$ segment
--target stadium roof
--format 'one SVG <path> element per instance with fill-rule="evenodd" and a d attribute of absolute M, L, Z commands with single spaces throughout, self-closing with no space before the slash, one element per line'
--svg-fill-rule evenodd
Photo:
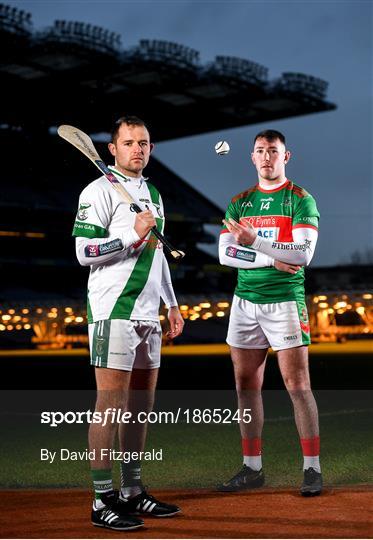
<path fill-rule="evenodd" d="M 127 49 L 121 47 L 120 36 L 103 28 L 75 21 L 56 21 L 48 28 L 35 32 L 30 14 L 0 3 L 0 70 L 2 82 L 3 101 L 8 106 L 2 112 L 1 122 L 10 126 L 27 126 L 35 131 L 66 123 L 80 126 L 89 133 L 107 131 L 114 119 L 125 113 L 134 113 L 146 119 L 155 141 L 168 140 L 223 129 L 334 109 L 335 105 L 326 100 L 327 83 L 315 77 L 299 73 L 284 73 L 277 79 L 269 80 L 267 68 L 251 60 L 218 55 L 212 62 L 203 65 L 199 59 L 199 52 L 180 44 L 155 40 L 141 40 L 137 46 Z"/>

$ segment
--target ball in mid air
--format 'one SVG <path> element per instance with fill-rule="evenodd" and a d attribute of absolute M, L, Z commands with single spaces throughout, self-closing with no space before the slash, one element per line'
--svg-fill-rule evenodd
<path fill-rule="evenodd" d="M 230 150 L 230 148 L 228 142 L 224 141 L 219 141 L 215 146 L 215 150 L 218 155 L 227 155 Z"/>

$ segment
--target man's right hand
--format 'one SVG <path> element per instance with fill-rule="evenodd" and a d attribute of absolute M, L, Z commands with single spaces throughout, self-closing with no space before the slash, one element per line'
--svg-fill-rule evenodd
<path fill-rule="evenodd" d="M 302 267 L 298 265 L 289 264 L 281 262 L 282 261 L 275 260 L 274 263 L 274 267 L 278 270 L 283 272 L 287 272 L 291 274 L 296 274 Z"/>
<path fill-rule="evenodd" d="M 146 210 L 136 214 L 135 223 L 134 228 L 136 232 L 141 239 L 147 236 L 152 227 L 156 225 L 155 218 L 150 210 Z"/>

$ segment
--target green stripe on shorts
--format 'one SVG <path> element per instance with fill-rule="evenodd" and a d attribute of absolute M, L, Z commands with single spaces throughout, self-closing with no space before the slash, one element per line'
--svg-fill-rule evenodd
<path fill-rule="evenodd" d="M 297 299 L 296 302 L 299 319 L 300 323 L 302 339 L 302 345 L 308 345 L 311 343 L 310 330 L 310 326 L 307 309 L 306 303 L 304 299 Z"/>
<path fill-rule="evenodd" d="M 98 321 L 95 323 L 92 343 L 91 364 L 97 367 L 107 367 L 108 363 L 108 357 L 110 334 L 111 320 L 104 320 L 102 321 Z"/>

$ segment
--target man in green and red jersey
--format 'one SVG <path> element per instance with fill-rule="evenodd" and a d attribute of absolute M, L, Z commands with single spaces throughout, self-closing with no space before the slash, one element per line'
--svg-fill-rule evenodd
<path fill-rule="evenodd" d="M 230 480 L 218 486 L 219 491 L 240 491 L 262 486 L 264 482 L 261 457 L 261 440 L 264 417 L 261 392 L 268 347 L 277 352 L 279 367 L 287 390 L 292 400 L 295 418 L 304 458 L 304 478 L 300 493 L 305 496 L 320 495 L 322 488 L 322 481 L 319 457 L 320 444 L 317 406 L 311 389 L 308 365 L 308 346 L 310 342 L 310 332 L 304 292 L 304 266 L 310 264 L 317 241 L 319 213 L 314 199 L 309 193 L 286 178 L 285 167 L 291 155 L 286 148 L 283 134 L 274 130 L 266 130 L 256 136 L 251 157 L 258 173 L 258 183 L 233 198 L 227 210 L 219 241 L 219 256 L 221 264 L 238 268 L 238 280 L 232 304 L 227 340 L 231 350 L 240 410 L 252 409 L 252 419 L 250 423 L 240 422 L 244 467 Z"/>

